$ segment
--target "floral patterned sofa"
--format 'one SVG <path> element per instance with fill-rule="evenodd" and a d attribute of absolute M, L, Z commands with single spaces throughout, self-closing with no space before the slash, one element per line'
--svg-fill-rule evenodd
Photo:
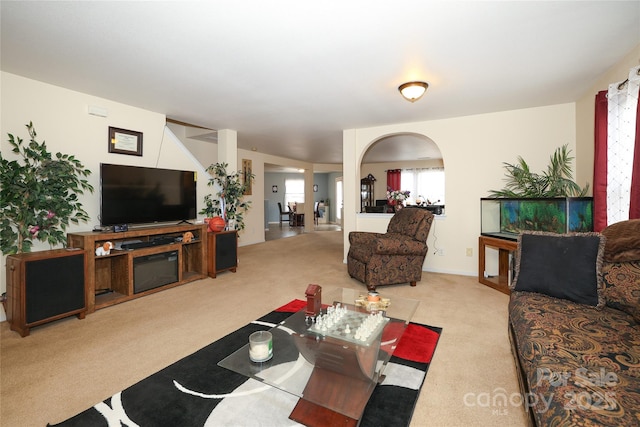
<path fill-rule="evenodd" d="M 509 331 L 523 396 L 531 425 L 548 426 L 640 426 L 640 220 L 630 220 L 611 225 L 600 234 L 541 236 L 523 234 L 520 238 L 516 264 L 516 272 L 509 304 Z M 576 265 L 593 263 L 594 288 L 573 284 L 568 292 L 558 291 L 564 285 L 548 275 L 565 275 L 560 280 L 571 283 Z M 572 250 L 578 261 L 565 259 L 545 261 L 545 256 L 561 258 Z M 538 287 L 532 280 L 553 282 L 553 288 Z M 549 239 L 531 245 L 530 238 Z M 582 273 L 580 283 L 591 280 Z M 572 244 L 566 244 L 566 239 L 576 239 Z"/>
<path fill-rule="evenodd" d="M 353 231 L 349 233 L 350 248 L 348 253 L 347 264 L 349 275 L 365 284 L 370 291 L 375 291 L 377 286 L 404 283 L 408 283 L 412 286 L 416 286 L 416 282 L 421 280 L 424 261 L 428 250 L 426 241 L 434 218 L 433 214 L 428 210 L 417 207 L 409 207 L 399 210 L 391 219 L 387 228 L 387 233 L 378 233 Z"/>

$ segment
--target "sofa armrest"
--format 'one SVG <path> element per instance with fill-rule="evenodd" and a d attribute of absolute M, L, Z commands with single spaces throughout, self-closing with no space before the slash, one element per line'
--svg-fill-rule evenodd
<path fill-rule="evenodd" d="M 376 239 L 384 235 L 385 234 L 370 232 L 365 232 L 353 231 L 349 233 L 349 241 L 351 245 L 357 245 L 374 246 Z"/>

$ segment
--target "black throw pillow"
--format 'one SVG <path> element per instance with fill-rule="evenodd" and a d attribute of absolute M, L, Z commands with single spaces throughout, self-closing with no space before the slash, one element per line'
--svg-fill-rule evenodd
<path fill-rule="evenodd" d="M 600 308 L 604 305 L 603 285 L 601 270 L 605 240 L 604 236 L 598 233 L 581 233 L 559 234 L 540 232 L 523 232 L 518 239 L 515 279 L 512 284 L 512 290 L 534 292 L 593 306 Z"/>

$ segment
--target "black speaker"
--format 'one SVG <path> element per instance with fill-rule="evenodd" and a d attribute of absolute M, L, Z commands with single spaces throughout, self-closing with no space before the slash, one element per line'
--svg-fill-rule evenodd
<path fill-rule="evenodd" d="M 237 266 L 237 231 L 233 231 L 211 232 L 207 234 L 207 265 L 208 275 L 213 278 L 216 278 L 217 273 L 222 271 L 229 270 L 235 273 Z"/>
<path fill-rule="evenodd" d="M 56 250 L 28 253 L 24 253 L 7 256 L 7 317 L 12 329 L 24 336 L 28 335 L 31 327 L 50 321 L 74 314 L 83 319 L 86 313 L 85 294 L 85 269 L 86 253 L 80 250 L 72 251 L 61 249 Z"/>
<path fill-rule="evenodd" d="M 237 245 L 236 241 L 237 237 L 236 233 L 221 233 L 217 235 L 217 240 L 215 249 L 216 265 L 216 270 L 225 270 L 237 266 Z"/>
<path fill-rule="evenodd" d="M 80 253 L 74 256 L 60 257 L 28 262 L 25 265 L 26 307 L 26 323 L 31 323 L 83 308 L 85 300 L 84 293 L 84 255 Z"/>

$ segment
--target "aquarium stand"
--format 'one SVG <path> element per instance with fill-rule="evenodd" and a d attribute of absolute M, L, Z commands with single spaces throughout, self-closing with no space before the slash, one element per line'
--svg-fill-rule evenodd
<path fill-rule="evenodd" d="M 517 249 L 518 244 L 517 241 L 512 240 L 481 235 L 479 238 L 479 248 L 478 253 L 479 258 L 478 281 L 483 284 L 506 294 L 510 294 L 509 285 L 512 279 L 511 256 Z M 498 275 L 491 277 L 486 274 L 486 247 L 498 249 Z"/>

